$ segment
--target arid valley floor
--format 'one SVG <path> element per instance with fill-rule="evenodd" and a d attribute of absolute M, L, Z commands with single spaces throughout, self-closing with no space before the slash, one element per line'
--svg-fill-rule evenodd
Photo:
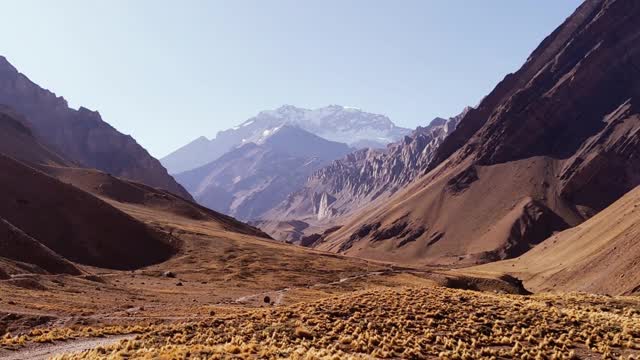
<path fill-rule="evenodd" d="M 151 359 L 194 358 L 445 358 L 452 359 L 497 358 L 547 359 L 633 358 L 640 354 L 640 301 L 632 297 L 615 297 L 580 294 L 527 294 L 513 279 L 469 276 L 462 270 L 408 268 L 350 258 L 243 235 L 231 237 L 216 222 L 194 220 L 167 213 L 110 201 L 135 216 L 179 238 L 182 244 L 180 253 L 167 262 L 133 271 L 108 271 L 83 266 L 84 276 L 52 275 L 31 275 L 0 282 L 2 316 L 0 326 L 8 332 L 1 340 L 0 358 L 117 359 L 134 357 Z"/>

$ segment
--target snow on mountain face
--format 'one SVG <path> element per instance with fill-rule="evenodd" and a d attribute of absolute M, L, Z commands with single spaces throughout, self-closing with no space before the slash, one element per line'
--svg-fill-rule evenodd
<path fill-rule="evenodd" d="M 208 163 L 215 160 L 227 152 L 239 146 L 249 143 L 259 144 L 284 125 L 295 126 L 327 140 L 344 143 L 356 148 L 373 147 L 383 147 L 389 143 L 394 142 L 411 133 L 409 129 L 397 127 L 387 116 L 365 112 L 357 108 L 333 105 L 313 110 L 300 108 L 288 104 L 277 109 L 264 111 L 237 126 L 221 132 L 205 146 L 199 142 L 186 145 L 161 160 L 162 164 L 173 174 L 189 170 Z"/>
<path fill-rule="evenodd" d="M 305 130 L 327 139 L 352 145 L 365 141 L 383 144 L 393 142 L 410 133 L 412 130 L 397 127 L 387 116 L 365 112 L 357 108 L 333 105 L 313 110 L 298 108 L 290 105 L 286 105 L 274 110 L 264 111 L 243 125 L 247 126 L 254 125 L 254 126 L 280 124 L 284 123 L 297 126 Z"/>
<path fill-rule="evenodd" d="M 305 109 L 289 105 L 286 105 L 274 110 L 261 111 L 258 115 L 231 129 L 218 133 L 217 139 L 239 138 L 240 143 L 254 142 L 258 143 L 275 131 L 283 125 L 295 126 L 329 140 L 354 145 L 365 143 L 381 144 L 383 146 L 388 143 L 393 142 L 410 133 L 409 129 L 398 127 L 387 117 L 383 115 L 368 113 L 356 108 L 333 105 L 313 110 Z"/>

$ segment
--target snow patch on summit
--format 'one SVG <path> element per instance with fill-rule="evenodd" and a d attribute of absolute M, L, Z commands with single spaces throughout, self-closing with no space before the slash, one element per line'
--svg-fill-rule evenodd
<path fill-rule="evenodd" d="M 356 146 L 363 143 L 378 143 L 383 146 L 387 143 L 394 142 L 409 134 L 411 130 L 396 126 L 389 118 L 383 115 L 370 113 L 363 111 L 359 108 L 352 106 L 331 105 L 316 109 L 308 109 L 300 108 L 290 105 L 285 105 L 276 109 L 262 111 L 256 116 L 244 122 L 239 129 L 235 128 L 227 131 L 236 131 L 243 134 L 239 137 L 254 142 L 262 141 L 264 137 L 271 136 L 273 130 L 284 125 L 294 126 L 329 140 Z"/>
<path fill-rule="evenodd" d="M 217 159 L 227 152 L 250 143 L 260 144 L 283 126 L 295 127 L 330 141 L 339 142 L 358 149 L 365 148 L 383 148 L 389 143 L 397 141 L 410 134 L 412 130 L 396 126 L 386 115 L 370 113 L 353 106 L 330 105 L 325 107 L 314 109 L 299 108 L 291 105 L 285 105 L 276 109 L 261 111 L 255 116 L 229 129 L 218 132 L 214 138 L 201 140 L 199 144 L 190 145 L 180 150 L 180 160 L 178 164 L 187 162 L 193 166 L 188 168 L 181 166 L 179 171 L 186 171 L 206 164 Z"/>

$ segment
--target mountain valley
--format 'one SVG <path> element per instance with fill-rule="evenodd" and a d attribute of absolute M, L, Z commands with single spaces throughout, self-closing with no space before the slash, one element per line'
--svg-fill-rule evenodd
<path fill-rule="evenodd" d="M 314 109 L 286 105 L 262 112 L 210 139 L 204 135 L 158 160 L 130 135 L 122 134 L 93 110 L 71 108 L 65 99 L 37 85 L 0 56 L 0 272 L 0 359 L 570 359 L 640 359 L 640 2 L 633 0 L 586 0 L 540 43 L 517 71 L 507 74 L 478 104 L 448 118 L 436 118 L 412 130 L 395 124 L 388 116 L 338 104 Z M 219 87 L 234 93 L 221 78 L 219 84 L 208 84 L 207 102 Z M 341 95 L 348 82 L 333 84 L 332 96 Z"/>

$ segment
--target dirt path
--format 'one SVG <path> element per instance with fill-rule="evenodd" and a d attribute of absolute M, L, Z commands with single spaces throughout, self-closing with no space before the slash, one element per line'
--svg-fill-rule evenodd
<path fill-rule="evenodd" d="M 102 346 L 106 346 L 114 344 L 122 340 L 134 338 L 136 335 L 121 335 L 102 338 L 91 338 L 79 339 L 43 345 L 31 346 L 15 351 L 4 351 L 0 352 L 0 359 L 5 360 L 20 360 L 24 359 L 35 360 L 45 360 L 57 355 L 80 352 Z"/>

